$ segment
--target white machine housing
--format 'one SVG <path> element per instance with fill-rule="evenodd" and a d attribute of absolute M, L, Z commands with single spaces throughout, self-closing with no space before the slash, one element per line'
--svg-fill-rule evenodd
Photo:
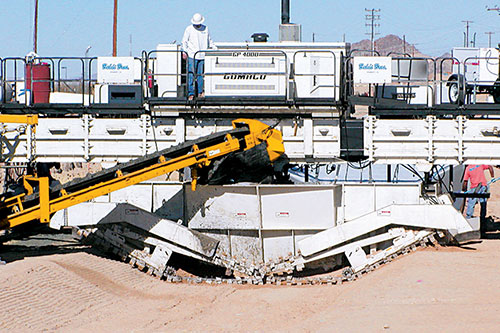
<path fill-rule="evenodd" d="M 205 96 L 286 96 L 288 76 L 286 54 L 281 51 L 262 51 L 258 50 L 252 51 L 243 50 L 239 51 L 222 51 L 208 52 L 205 55 Z"/>
<path fill-rule="evenodd" d="M 452 50 L 453 63 L 452 72 L 455 74 L 460 74 L 465 76 L 465 80 L 470 84 L 476 81 L 478 85 L 493 85 L 499 76 L 499 51 L 494 48 L 477 48 L 457 47 Z"/>
<path fill-rule="evenodd" d="M 346 56 L 350 49 L 350 44 L 342 42 L 333 43 L 325 42 L 219 42 L 216 50 L 208 50 L 205 54 L 205 96 L 210 97 L 228 97 L 241 96 L 250 97 L 257 96 L 292 98 L 325 98 L 339 100 L 340 96 L 342 61 L 342 56 Z M 157 48 L 157 58 L 154 76 L 158 86 L 158 97 L 179 97 L 177 91 L 181 84 L 183 75 L 181 63 L 181 54 L 179 46 L 174 44 L 159 44 Z"/>
<path fill-rule="evenodd" d="M 332 43 L 330 42 L 320 42 L 316 43 L 308 42 L 277 42 L 263 43 L 256 42 L 252 43 L 217 43 L 218 50 L 241 50 L 245 52 L 255 52 L 259 50 L 266 51 L 279 52 L 286 55 L 286 69 L 287 79 L 289 86 L 287 97 L 308 98 L 329 98 L 338 100 L 340 95 L 340 89 L 342 62 L 342 56 L 346 56 L 350 49 L 350 44 L 341 42 Z M 248 61 L 251 62 L 251 57 L 248 57 Z M 232 68 L 227 68 L 229 72 Z"/>

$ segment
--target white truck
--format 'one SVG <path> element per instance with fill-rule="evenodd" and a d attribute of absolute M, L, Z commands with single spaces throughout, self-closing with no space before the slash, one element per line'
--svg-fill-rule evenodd
<path fill-rule="evenodd" d="M 482 48 L 458 47 L 453 49 L 451 57 L 453 62 L 452 73 L 447 82 L 449 99 L 452 104 L 463 104 L 467 102 L 467 97 L 478 94 L 491 94 L 495 103 L 500 103 L 500 89 L 499 66 L 499 50 L 494 48 Z"/>

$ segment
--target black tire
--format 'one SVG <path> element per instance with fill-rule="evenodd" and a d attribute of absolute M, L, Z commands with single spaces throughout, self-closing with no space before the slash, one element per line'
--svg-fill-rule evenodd
<path fill-rule="evenodd" d="M 464 96 L 465 96 L 464 92 L 463 85 L 459 84 L 459 80 L 455 78 L 448 82 L 448 95 L 450 103 L 453 104 L 463 105 L 464 103 Z"/>
<path fill-rule="evenodd" d="M 494 87 L 491 92 L 491 94 L 495 103 L 496 104 L 500 104 L 500 79 L 497 79 L 497 80 L 494 85 Z"/>

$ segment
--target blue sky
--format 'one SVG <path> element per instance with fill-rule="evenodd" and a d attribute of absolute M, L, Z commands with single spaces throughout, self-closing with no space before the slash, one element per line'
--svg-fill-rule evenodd
<path fill-rule="evenodd" d="M 500 1 L 472 0 L 413 0 L 344 1 L 336 0 L 291 0 L 291 22 L 302 24 L 303 40 L 310 41 L 314 32 L 316 41 L 341 41 L 344 34 L 347 42 L 356 42 L 367 37 L 365 23 L 365 8 L 380 8 L 380 37 L 387 34 L 406 35 L 406 40 L 426 54 L 438 56 L 463 43 L 464 20 L 471 20 L 470 36 L 476 33 L 477 46 L 488 46 L 487 31 L 493 31 L 492 42 L 495 46 L 500 39 L 500 15 L 496 12 L 487 12 L 486 7 L 500 6 Z M 273 41 L 277 40 L 281 6 L 279 0 L 258 0 L 248 1 L 224 0 L 119 0 L 118 25 L 118 55 L 130 55 L 130 35 L 132 39 L 132 54 L 139 57 L 142 50 L 153 50 L 158 43 L 179 42 L 193 13 L 200 12 L 205 16 L 214 41 L 247 41 L 254 32 L 267 32 Z M 83 56 L 87 47 L 92 46 L 89 56 L 112 55 L 112 28 L 113 0 L 39 0 L 39 28 L 38 53 L 42 56 Z M 32 39 L 34 0 L 0 0 L 0 57 L 23 56 L 32 49 Z"/>

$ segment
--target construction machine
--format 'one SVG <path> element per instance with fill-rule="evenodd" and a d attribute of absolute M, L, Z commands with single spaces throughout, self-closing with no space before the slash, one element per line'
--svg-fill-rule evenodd
<path fill-rule="evenodd" d="M 244 175 L 236 173 L 245 168 L 245 163 L 250 163 L 252 168 L 259 171 L 253 175 L 269 176 L 274 172 L 271 166 L 284 152 L 281 132 L 259 121 L 247 119 L 232 120 L 233 130 L 216 133 L 171 147 L 90 175 L 81 179 L 76 179 L 64 184 L 50 187 L 48 175 L 38 175 L 34 168 L 34 173 L 25 175 L 21 179 L 23 190 L 21 194 L 10 196 L 6 193 L 0 197 L 0 229 L 9 229 L 36 220 L 42 223 L 48 223 L 55 212 L 147 180 L 185 168 L 191 168 L 192 187 L 194 191 L 198 182 L 212 183 L 222 178 L 236 181 Z M 9 116 L 12 122 L 36 123 L 36 119 L 27 117 L 19 119 L 23 116 Z M 219 170 L 221 163 L 227 166 L 223 178 Z"/>

